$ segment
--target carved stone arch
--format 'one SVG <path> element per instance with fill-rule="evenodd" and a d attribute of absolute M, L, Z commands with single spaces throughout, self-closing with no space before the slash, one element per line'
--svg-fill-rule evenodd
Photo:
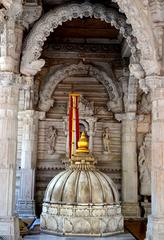
<path fill-rule="evenodd" d="M 79 123 L 83 125 L 84 125 L 85 128 L 87 133 L 89 132 L 89 124 L 86 120 L 82 119 L 79 119 Z"/>
<path fill-rule="evenodd" d="M 127 18 L 127 22 L 131 24 L 133 30 L 133 34 L 137 39 L 137 47 L 141 52 L 141 57 L 140 62 L 145 71 L 147 75 L 156 74 L 154 73 L 159 74 L 160 72 L 160 64 L 159 60 L 161 56 L 159 56 L 159 51 L 158 42 L 154 35 L 153 31 L 148 10 L 148 2 L 141 0 L 137 0 L 133 1 L 129 0 L 111 0 L 116 3 L 117 3 L 120 8 L 120 11 L 124 13 L 125 14 Z"/>
<path fill-rule="evenodd" d="M 93 77 L 103 84 L 106 89 L 107 92 L 109 97 L 109 100 L 108 105 L 110 102 L 113 108 L 114 109 L 108 109 L 115 112 L 114 110 L 115 104 L 117 108 L 116 112 L 121 112 L 122 110 L 122 93 L 118 91 L 118 89 L 116 85 L 106 72 L 101 69 L 90 64 L 84 64 L 81 62 L 78 64 L 73 64 L 60 69 L 51 74 L 48 78 L 40 94 L 39 109 L 43 111 L 47 111 L 49 110 L 52 105 L 53 107 L 54 100 L 50 99 L 55 89 L 60 82 L 66 78 L 70 76 L 76 75 L 79 73 L 86 73 L 90 76 Z"/>
<path fill-rule="evenodd" d="M 38 59 L 41 55 L 43 45 L 47 38 L 50 34 L 56 28 L 64 22 L 74 19 L 74 18 L 93 17 L 114 25 L 116 29 L 120 29 L 119 30 L 127 40 L 128 43 L 131 49 L 133 54 L 136 53 L 136 38 L 133 38 L 131 25 L 127 24 L 125 16 L 114 9 L 110 8 L 107 8 L 102 5 L 98 4 L 93 4 L 86 2 L 81 4 L 70 4 L 58 7 L 52 10 L 47 13 L 36 23 L 27 37 L 25 41 L 22 58 L 20 72 L 26 75 L 34 75 L 43 67 L 45 63 L 45 59 Z"/>

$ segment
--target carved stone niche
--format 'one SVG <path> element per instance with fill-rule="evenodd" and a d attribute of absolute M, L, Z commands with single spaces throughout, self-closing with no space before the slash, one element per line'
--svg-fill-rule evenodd
<path fill-rule="evenodd" d="M 94 115 L 95 110 L 94 107 L 94 102 L 91 102 L 87 100 L 87 98 L 81 95 L 79 99 L 79 114 L 80 132 L 85 131 L 87 135 L 89 142 L 89 149 L 91 153 L 93 150 L 93 140 L 95 125 L 97 119 Z M 64 118 L 64 130 L 66 138 L 66 152 L 68 155 L 69 151 L 69 145 L 68 122 L 68 115 Z M 69 111 L 67 106 L 67 115 Z"/>
<path fill-rule="evenodd" d="M 87 117 L 86 115 L 85 119 L 80 117 L 79 120 L 80 128 L 80 132 L 85 131 L 89 141 L 89 148 L 90 152 L 93 152 L 93 138 L 94 134 L 95 124 L 97 120 L 97 118 L 93 116 L 94 117 Z M 67 140 L 66 141 L 66 154 L 70 153 L 69 152 L 69 140 L 68 127 L 66 123 L 68 123 L 68 116 L 64 118 L 65 125 L 64 123 L 65 129 L 65 135 Z"/>

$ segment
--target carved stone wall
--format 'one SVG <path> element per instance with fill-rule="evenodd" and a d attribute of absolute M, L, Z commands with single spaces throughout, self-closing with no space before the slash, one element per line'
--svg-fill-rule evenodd
<path fill-rule="evenodd" d="M 34 75 L 41 69 L 46 74 L 50 69 L 50 61 L 46 61 L 46 66 L 42 68 L 45 62 L 45 55 L 41 55 L 44 43 L 52 31 L 65 21 L 77 18 L 93 17 L 114 25 L 119 31 L 127 41 L 135 61 L 130 81 L 133 86 L 133 77 L 137 79 L 141 88 L 146 94 L 151 90 L 151 95 L 145 95 L 138 89 L 137 95 L 134 91 L 130 92 L 138 103 L 138 108 L 134 110 L 136 115 L 135 126 L 133 130 L 137 129 L 137 134 L 138 154 L 141 147 L 145 144 L 144 137 L 150 130 L 152 121 L 152 197 L 153 202 L 152 207 L 152 216 L 149 220 L 147 238 L 149 240 L 163 239 L 164 220 L 163 195 L 162 189 L 164 176 L 163 157 L 163 123 L 164 75 L 164 5 L 163 0 L 137 0 L 133 1 L 129 0 L 111 0 L 117 4 L 115 10 L 107 8 L 101 5 L 93 4 L 87 2 L 82 4 L 70 4 L 59 7 L 45 14 L 40 18 L 42 11 L 41 1 L 34 0 L 30 1 L 12 0 L 0 0 L 0 69 L 2 73 L 1 90 L 1 110 L 7 113 L 1 115 L 1 140 L 7 144 L 10 140 L 14 141 L 8 152 L 4 147 L 1 152 L 2 158 L 1 171 L 5 174 L 10 175 L 8 182 L 4 180 L 3 174 L 0 175 L 2 184 L 1 205 L 1 212 L 3 221 L 1 228 L 4 238 L 12 238 L 8 234 L 8 229 L 4 236 L 4 229 L 8 226 L 14 232 L 14 193 L 15 159 L 14 160 L 16 145 L 17 105 L 18 89 L 16 85 L 14 87 L 14 79 L 8 82 L 8 77 L 14 73 L 20 73 L 20 56 L 22 54 L 21 73 L 28 75 Z M 104 89 L 105 94 L 94 98 L 94 130 L 87 135 L 92 140 L 93 148 L 98 158 L 98 167 L 111 174 L 116 182 L 118 176 L 118 187 L 120 183 L 120 174 L 121 164 L 119 150 L 120 152 L 120 124 L 116 122 L 111 111 L 118 111 L 117 107 L 121 105 L 119 100 L 115 102 L 115 97 L 124 98 L 124 105 L 120 112 L 130 110 L 126 105 L 129 100 L 127 92 L 129 81 L 128 77 L 123 84 L 121 78 L 122 66 L 119 61 L 115 64 L 115 59 L 110 59 L 110 54 L 106 53 L 98 61 L 98 55 L 86 58 L 79 54 L 76 55 L 76 60 L 70 58 L 67 62 L 67 66 L 74 63 L 76 67 L 81 59 L 91 65 L 98 62 L 101 66 L 104 60 L 109 71 L 109 65 L 115 65 L 115 70 L 111 78 L 114 82 L 116 90 L 112 100 L 112 91 L 107 94 Z M 67 132 L 65 130 L 63 115 L 66 120 L 67 114 L 66 97 L 62 95 L 63 89 L 56 89 L 58 95 L 48 96 L 48 105 L 51 107 L 45 119 L 40 120 L 39 127 L 39 132 L 37 181 L 37 190 L 36 194 L 38 203 L 41 202 L 41 198 L 45 188 L 51 177 L 64 167 L 60 160 L 65 152 Z M 53 154 L 48 154 L 48 150 L 46 135 L 47 129 L 52 126 L 57 130 L 57 135 L 53 144 L 55 146 Z M 17 169 L 20 165 L 22 133 L 22 123 L 19 119 L 18 128 L 18 154 Z M 104 152 L 103 133 L 108 127 L 110 134 L 108 141 L 113 155 L 110 159 L 109 150 Z M 63 52 L 61 57 L 52 59 L 54 65 L 61 65 L 66 63 Z M 24 50 L 21 54 L 24 26 L 29 35 L 24 43 Z M 24 104 L 30 95 L 26 95 L 26 99 L 22 96 L 19 110 L 23 110 Z M 92 92 L 88 96 L 81 88 L 80 92 L 91 101 L 93 97 Z M 17 194 L 19 186 L 19 173 L 18 171 L 17 182 Z M 74 90 L 73 82 L 71 88 L 68 85 L 68 91 Z M 112 86 L 105 81 L 105 85 L 108 89 Z M 38 94 L 36 94 L 36 103 L 35 107 L 37 107 Z M 121 90 L 120 92 L 119 86 L 123 86 L 123 95 Z M 47 167 L 50 163 L 50 168 L 41 167 L 45 164 Z M 12 237 L 14 240 L 16 233 L 13 232 Z M 149 113 L 152 108 L 153 116 Z M 32 24 L 39 19 L 33 27 Z M 4 220 L 4 216 L 9 218 Z M 121 61 L 121 52 L 119 58 Z M 67 94 L 67 90 L 63 93 Z"/>
<path fill-rule="evenodd" d="M 121 190 L 121 124 L 116 121 L 113 116 L 113 113 L 108 111 L 106 105 L 108 98 L 108 94 L 105 87 L 94 77 L 80 76 L 75 76 L 69 77 L 60 82 L 57 86 L 51 97 L 54 101 L 54 104 L 46 114 L 46 119 L 39 121 L 38 150 L 37 170 L 36 177 L 36 200 L 38 213 L 40 210 L 44 192 L 50 180 L 58 173 L 65 168 L 64 162 L 66 161 L 67 144 L 68 126 L 68 95 L 71 90 L 72 83 L 74 85 L 74 91 L 77 91 L 83 95 L 80 105 L 80 122 L 84 127 L 86 129 L 89 140 L 90 146 L 98 162 L 98 168 L 108 174 L 114 180 L 117 185 L 119 190 Z M 50 126 L 54 126 L 57 131 L 57 135 L 55 148 L 55 152 L 52 154 L 48 154 L 47 135 L 46 137 L 47 131 Z M 103 134 L 104 128 L 109 128 L 111 133 L 111 153 L 104 152 L 103 143 Z"/>

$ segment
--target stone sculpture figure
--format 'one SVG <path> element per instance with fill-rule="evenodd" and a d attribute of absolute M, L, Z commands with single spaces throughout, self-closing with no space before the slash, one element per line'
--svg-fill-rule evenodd
<path fill-rule="evenodd" d="M 108 127 L 106 127 L 105 129 L 104 127 L 103 136 L 103 143 L 104 151 L 108 153 L 111 153 L 111 136 L 110 131 Z"/>
<path fill-rule="evenodd" d="M 57 129 L 53 126 L 49 126 L 47 133 L 47 137 L 48 149 L 48 154 L 53 154 L 55 152 L 55 148 L 57 136 Z"/>
<path fill-rule="evenodd" d="M 145 137 L 145 138 L 141 147 L 140 148 L 139 156 L 138 161 L 139 165 L 140 181 L 140 194 L 146 196 L 150 196 L 151 194 L 151 135 L 149 132 Z"/>

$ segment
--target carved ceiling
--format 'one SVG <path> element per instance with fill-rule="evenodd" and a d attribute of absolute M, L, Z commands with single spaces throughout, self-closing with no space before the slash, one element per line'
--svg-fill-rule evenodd
<path fill-rule="evenodd" d="M 51 40 L 49 41 L 54 42 L 54 38 L 60 38 L 60 42 L 61 40 L 61 39 L 65 38 L 69 39 L 70 38 L 81 38 L 85 39 L 87 38 L 91 39 L 95 38 L 111 39 L 118 39 L 119 33 L 119 31 L 113 26 L 111 26 L 111 24 L 105 22 L 98 19 L 92 18 L 86 18 L 84 17 L 83 19 L 77 18 L 79 19 L 73 19 L 72 21 L 68 21 L 62 24 L 62 26 L 60 26 L 52 33 L 51 34 L 48 40 Z"/>

